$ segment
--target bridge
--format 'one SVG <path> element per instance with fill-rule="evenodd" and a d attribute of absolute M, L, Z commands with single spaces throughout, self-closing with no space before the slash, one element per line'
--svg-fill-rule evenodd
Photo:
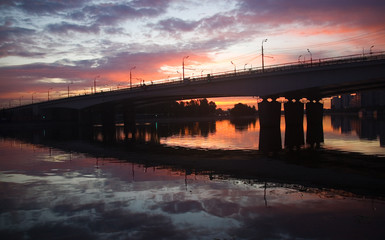
<path fill-rule="evenodd" d="M 104 112 L 119 109 L 124 112 L 132 112 L 136 107 L 171 100 L 178 100 L 199 98 L 222 97 L 253 96 L 264 99 L 271 98 L 284 97 L 290 100 L 305 98 L 311 101 L 338 94 L 385 87 L 385 52 L 380 52 L 364 55 L 353 55 L 333 58 L 315 59 L 305 62 L 299 62 L 267 66 L 263 68 L 255 68 L 211 74 L 198 77 L 173 80 L 154 81 L 146 84 L 137 85 L 131 88 L 127 88 L 59 99 L 21 106 L 3 110 L 3 116 L 15 120 L 33 120 L 45 118 L 51 118 L 55 115 L 59 118 L 71 118 L 86 119 L 80 115 L 87 115 L 89 111 Z M 265 111 L 263 105 L 269 103 L 265 101 L 258 105 L 260 112 Z M 274 100 L 269 105 L 275 105 Z"/>

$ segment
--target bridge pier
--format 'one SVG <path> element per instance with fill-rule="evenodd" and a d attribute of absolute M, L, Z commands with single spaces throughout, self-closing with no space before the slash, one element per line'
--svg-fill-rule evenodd
<path fill-rule="evenodd" d="M 79 110 L 78 111 L 78 124 L 81 125 L 92 125 L 92 114 L 90 109 L 81 109 Z"/>
<path fill-rule="evenodd" d="M 318 101 L 307 102 L 306 107 L 307 131 L 306 136 L 306 143 L 310 144 L 313 147 L 319 147 L 320 143 L 324 142 L 323 127 L 323 104 Z"/>
<path fill-rule="evenodd" d="M 275 101 L 269 102 L 265 100 L 257 104 L 258 108 L 260 127 L 259 146 L 259 150 L 265 152 L 273 152 L 278 151 L 282 149 L 281 136 L 280 129 L 281 107 L 281 103 Z"/>
<path fill-rule="evenodd" d="M 294 148 L 299 149 L 304 143 L 304 132 L 303 128 L 304 108 L 304 104 L 297 100 L 295 102 L 289 101 L 284 104 L 285 118 L 285 141 L 284 143 L 285 147 L 290 149 Z"/>
<path fill-rule="evenodd" d="M 103 142 L 108 143 L 115 143 L 116 141 L 115 121 L 115 109 L 113 105 L 111 104 L 106 104 L 102 106 L 101 107 L 101 117 L 103 133 Z"/>
<path fill-rule="evenodd" d="M 132 137 L 131 139 L 134 140 L 136 133 L 136 128 L 135 109 L 133 105 L 134 104 L 124 104 L 123 107 L 123 117 L 124 129 L 125 137 L 127 140 L 130 132 Z"/>

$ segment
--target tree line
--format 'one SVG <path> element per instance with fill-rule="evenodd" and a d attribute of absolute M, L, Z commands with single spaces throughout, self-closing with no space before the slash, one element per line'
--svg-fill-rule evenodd
<path fill-rule="evenodd" d="M 201 99 L 194 99 L 187 101 L 171 101 L 156 105 L 147 107 L 138 111 L 138 113 L 154 114 L 167 117 L 194 117 L 217 116 L 225 116 L 229 115 L 233 117 L 246 116 L 254 116 L 257 112 L 254 106 L 252 107 L 245 104 L 240 103 L 233 105 L 235 106 L 227 111 L 217 108 L 216 102 L 209 101 L 205 98 Z"/>

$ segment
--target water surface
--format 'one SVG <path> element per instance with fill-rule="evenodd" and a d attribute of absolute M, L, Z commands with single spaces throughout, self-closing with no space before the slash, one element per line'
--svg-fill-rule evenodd
<path fill-rule="evenodd" d="M 220 165 L 223 159 L 231 158 L 235 161 L 250 161 L 265 162 L 272 166 L 284 165 L 311 175 L 330 176 L 335 170 L 308 168 L 304 165 L 293 165 L 285 160 L 285 154 L 274 156 L 248 152 L 259 148 L 259 125 L 257 120 L 237 125 L 228 120 L 206 122 L 139 124 L 134 132 L 117 126 L 112 132 L 99 127 L 90 130 L 58 128 L 36 129 L 29 132 L 5 131 L 0 139 L 0 235 L 2 239 L 247 239 L 382 239 L 385 233 L 385 202 L 382 193 L 358 193 L 352 190 L 320 184 L 306 184 L 307 175 L 286 179 L 262 173 L 272 169 L 255 169 L 256 173 L 246 168 L 242 171 L 233 167 L 237 174 L 231 174 L 231 166 L 227 173 L 203 164 L 206 158 Z M 378 130 L 365 132 L 366 127 L 357 128 L 357 119 L 349 120 L 349 125 L 344 125 L 327 116 L 324 121 L 324 143 L 320 145 L 323 150 L 336 149 L 345 157 L 345 152 L 352 151 L 369 156 L 382 155 L 384 150 L 378 125 L 372 128 Z M 158 162 L 161 157 L 166 162 L 192 161 L 191 167 L 175 164 L 171 165 Z M 307 150 L 305 145 L 302 150 L 309 156 L 318 156 L 320 150 Z M 187 150 L 171 151 L 180 147 L 205 150 L 196 152 Z M 361 181 L 364 185 L 371 182 L 364 174 Z M 246 151 L 244 156 L 233 151 L 240 149 Z M 230 149 L 227 155 L 217 149 Z M 284 140 L 284 124 L 281 135 Z M 238 167 L 242 168 L 243 162 L 239 162 Z M 383 182 L 381 175 L 378 180 Z"/>

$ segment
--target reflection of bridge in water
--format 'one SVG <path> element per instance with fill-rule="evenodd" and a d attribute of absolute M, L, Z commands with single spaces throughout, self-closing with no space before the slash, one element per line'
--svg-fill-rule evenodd
<path fill-rule="evenodd" d="M 153 148 L 153 145 L 159 144 L 159 139 L 174 134 L 206 135 L 216 131 L 215 122 L 205 123 L 198 123 L 197 122 L 166 125 L 138 125 L 134 135 L 123 126 L 117 126 L 111 129 L 103 126 L 98 127 L 71 125 L 53 125 L 28 128 L 22 125 L 13 129 L 0 129 L 0 137 L 7 139 L 18 139 L 22 142 L 31 143 L 35 146 L 41 146 L 46 149 L 63 150 L 68 156 L 68 167 L 71 168 L 72 162 L 71 152 L 84 153 L 95 158 L 97 168 L 103 168 L 103 164 L 118 159 L 134 164 L 138 163 L 145 169 L 149 167 L 183 169 L 187 177 L 191 172 L 209 174 L 211 179 L 214 175 L 222 179 L 223 175 L 260 182 L 269 182 L 273 181 L 280 185 L 284 183 L 292 187 L 297 185 L 325 188 L 339 189 L 352 191 L 359 194 L 367 194 L 369 190 L 374 194 L 383 197 L 384 186 L 382 178 L 377 178 L 367 174 L 367 171 L 383 174 L 383 160 L 379 159 L 378 166 L 375 160 L 372 164 L 373 156 L 356 155 L 345 152 L 327 151 L 294 151 L 282 152 L 271 158 L 253 151 L 204 151 L 179 148 Z M 325 162 L 331 164 L 331 174 L 325 174 L 325 171 L 319 171 L 320 166 L 327 169 Z M 358 170 L 364 172 L 363 176 L 353 174 Z M 255 124 L 255 119 L 243 124 Z M 308 161 L 315 158 L 320 161 Z M 285 164 L 285 162 L 292 163 L 296 164 Z M 282 161 L 271 161 L 277 159 Z M 131 176 L 134 178 L 134 171 Z M 239 130 L 243 128 L 238 126 Z"/>
<path fill-rule="evenodd" d="M 15 122 L 36 121 L 75 121 L 81 124 L 88 125 L 98 123 L 104 126 L 115 126 L 117 115 L 122 115 L 124 124 L 128 128 L 135 123 L 135 109 L 148 105 L 175 100 L 198 98 L 241 96 L 255 96 L 266 99 L 258 104 L 261 130 L 261 137 L 266 139 L 259 149 L 274 150 L 267 146 L 281 147 L 274 136 L 278 136 L 280 123 L 281 103 L 273 100 L 279 97 L 284 97 L 290 100 L 284 103 L 287 138 L 284 142 L 293 142 L 292 148 L 303 144 L 303 119 L 305 104 L 308 129 L 306 133 L 306 142 L 312 145 L 316 145 L 323 141 L 322 125 L 323 106 L 319 99 L 341 93 L 376 88 L 385 87 L 385 55 L 380 53 L 363 56 L 351 56 L 335 58 L 314 60 L 308 63 L 285 64 L 261 69 L 256 68 L 236 72 L 234 71 L 175 81 L 112 91 L 49 101 L 2 110 L 2 119 Z M 308 99 L 306 103 L 299 100 L 304 98 Z M 274 101 L 265 101 L 269 98 Z"/>
<path fill-rule="evenodd" d="M 45 143 L 43 141 L 69 141 L 73 140 L 113 146 L 121 146 L 128 149 L 143 145 L 154 146 L 165 146 L 181 148 L 216 149 L 232 149 L 261 150 L 265 152 L 274 152 L 279 151 L 283 148 L 288 149 L 302 148 L 310 133 L 305 134 L 309 130 L 306 123 L 302 126 L 278 128 L 260 128 L 260 119 L 256 118 L 242 118 L 226 120 L 186 121 L 171 121 L 145 122 L 127 126 L 120 124 L 113 126 L 95 126 L 61 125 L 35 126 L 31 127 L 25 126 L 16 126 L 8 131 L 0 127 L 0 134 L 5 137 L 15 137 L 23 139 L 29 138 L 37 144 Z M 370 119 L 362 119 L 351 116 L 330 115 L 324 118 L 327 137 L 333 139 L 335 133 L 342 134 L 357 135 L 360 139 L 379 140 L 381 146 L 384 146 L 385 132 L 385 121 Z M 320 143 L 324 132 L 319 128 L 319 141 L 313 143 L 313 147 Z M 280 116 L 283 122 L 284 116 Z M 201 143 L 207 139 L 207 143 Z"/>
<path fill-rule="evenodd" d="M 335 116 L 331 116 L 331 121 L 333 129 L 340 131 L 342 133 L 348 133 L 355 132 L 360 139 L 374 140 L 379 139 L 381 146 L 385 147 L 385 122 L 381 121 L 371 118 L 356 118 L 358 117 L 339 115 Z"/>

